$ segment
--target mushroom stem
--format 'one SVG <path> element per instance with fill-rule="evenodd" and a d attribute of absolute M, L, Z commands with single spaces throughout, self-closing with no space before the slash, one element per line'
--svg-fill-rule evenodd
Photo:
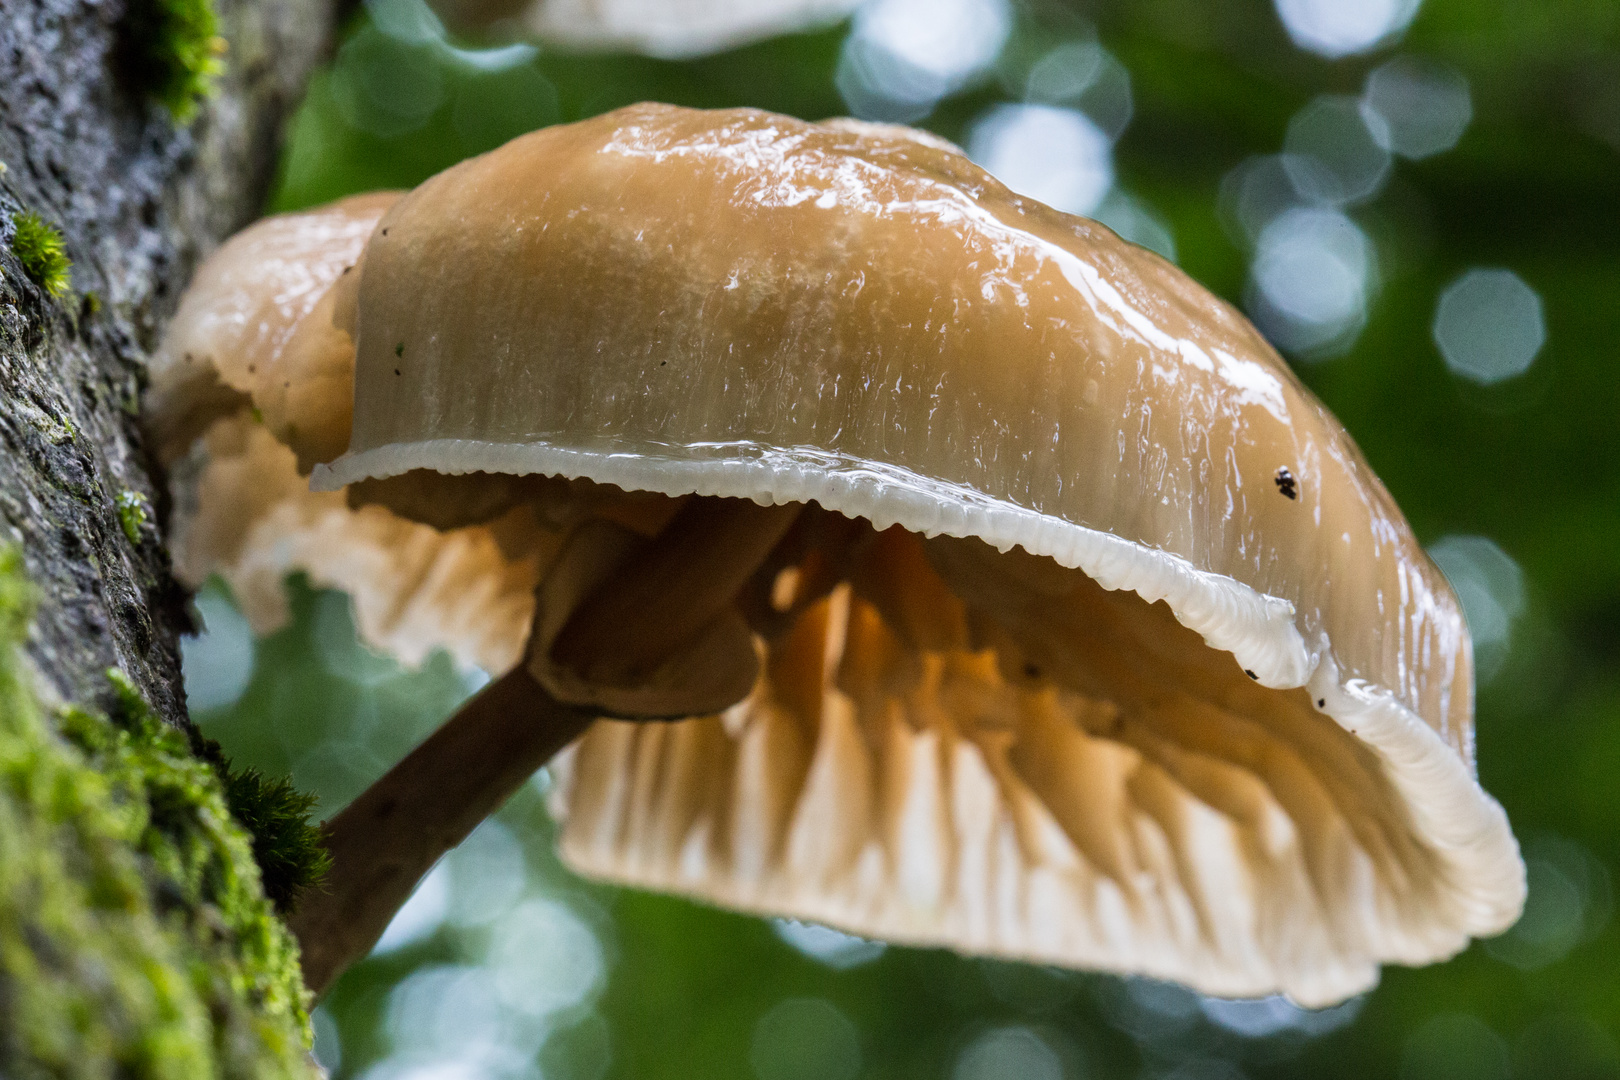
<path fill-rule="evenodd" d="M 597 671 L 610 666 L 618 679 L 629 681 L 643 676 L 678 650 L 690 645 L 700 632 L 734 602 L 739 591 L 782 539 L 804 507 L 798 503 L 764 506 L 743 498 L 696 498 L 683 507 L 648 547 L 647 553 L 590 595 L 571 616 L 551 650 L 553 659 L 582 671 Z"/>
<path fill-rule="evenodd" d="M 304 982 L 317 997 L 351 964 L 369 952 L 418 882 L 444 853 L 457 845 L 550 758 L 586 729 L 595 715 L 554 700 L 521 665 L 489 685 L 439 729 L 325 825 L 325 842 L 334 862 L 324 889 L 307 894 L 288 921 L 301 946 Z"/>

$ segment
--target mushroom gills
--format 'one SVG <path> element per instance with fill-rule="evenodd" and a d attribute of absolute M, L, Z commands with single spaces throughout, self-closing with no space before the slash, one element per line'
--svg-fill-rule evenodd
<path fill-rule="evenodd" d="M 513 506 L 493 520 L 443 531 L 405 519 L 375 505 L 350 510 L 343 492 L 311 492 L 296 470 L 294 453 L 245 413 L 216 420 L 187 456 L 170 468 L 175 502 L 171 546 L 177 577 L 195 589 L 217 573 L 227 584 L 257 636 L 274 632 L 292 617 L 283 583 L 291 572 L 303 572 L 315 586 L 349 592 L 357 629 L 365 643 L 412 667 L 422 665 L 436 649 L 447 649 L 458 664 L 499 674 L 519 664 L 534 611 L 534 590 L 559 550 L 564 535 L 528 505 Z"/>
<path fill-rule="evenodd" d="M 563 858 L 585 875 L 838 926 L 854 933 L 1044 962 L 1159 975 L 1223 995 L 1284 991 L 1306 1005 L 1336 1001 L 1376 981 L 1375 957 L 1428 956 L 1449 928 L 1433 855 L 1418 842 L 1373 753 L 1313 706 L 1304 689 L 1276 691 L 1252 683 L 1230 655 L 1211 649 L 1161 604 L 1104 589 L 1082 573 L 1021 552 L 1003 554 L 978 541 L 937 538 L 849 523 L 841 546 L 813 545 L 797 564 L 767 559 L 748 588 L 790 609 L 789 620 L 753 617 L 762 667 L 749 695 L 734 707 L 670 724 L 598 723 L 555 765 Z"/>

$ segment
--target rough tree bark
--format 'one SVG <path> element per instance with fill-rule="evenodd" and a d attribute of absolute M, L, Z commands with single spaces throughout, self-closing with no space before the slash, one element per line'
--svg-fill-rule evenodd
<path fill-rule="evenodd" d="M 0 364 L 0 637 L 19 638 L 33 597 L 32 621 L 19 669 L 9 640 L 0 644 L 0 1075 L 157 1077 L 297 1075 L 305 1069 L 298 1031 L 305 1015 L 290 942 L 268 911 L 244 837 L 225 808 L 216 774 L 188 754 L 178 649 L 188 617 L 159 533 L 163 494 L 135 422 L 145 363 L 197 260 L 264 206 L 283 129 L 312 68 L 327 50 L 334 20 L 334 0 L 217 0 L 226 69 L 192 120 L 183 124 L 148 94 L 128 39 L 139 20 L 197 12 L 201 0 L 0 0 Z M 19 215 L 35 214 L 59 229 L 72 262 L 72 288 L 55 297 L 37 284 L 12 249 Z"/>
<path fill-rule="evenodd" d="M 122 666 L 166 722 L 185 724 L 176 642 L 187 620 L 150 512 L 161 496 L 134 422 L 143 365 L 198 258 L 260 213 L 271 179 L 282 129 L 330 35 L 332 0 L 223 0 L 218 9 L 228 68 L 190 126 L 184 126 L 120 77 L 120 29 L 127 11 L 119 0 L 0 0 L 0 199 L 0 215 L 32 211 L 61 228 L 72 263 L 73 290 L 57 301 L 31 282 L 7 246 L 0 249 L 0 539 L 21 545 L 27 571 L 42 596 L 28 650 L 46 691 L 63 701 L 93 701 L 106 696 L 105 668 Z M 137 524 L 135 543 L 122 528 L 124 518 Z M 119 497 L 136 508 L 121 519 Z"/>

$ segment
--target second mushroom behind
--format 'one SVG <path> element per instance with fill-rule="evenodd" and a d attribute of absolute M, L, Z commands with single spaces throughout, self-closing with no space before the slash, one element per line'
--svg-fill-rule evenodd
<path fill-rule="evenodd" d="M 1175 979 L 1216 995 L 1282 994 L 1325 1005 L 1371 986 L 1381 962 L 1427 963 L 1513 922 L 1523 901 L 1523 870 L 1503 813 L 1472 777 L 1472 658 L 1456 600 L 1345 433 L 1244 320 L 1169 264 L 1091 223 L 1017 197 L 943 143 L 860 124 L 808 124 L 767 113 L 639 106 L 527 136 L 433 178 L 388 210 L 367 246 L 355 310 L 354 414 L 349 453 L 316 469 L 315 482 L 443 528 L 476 525 L 525 503 L 564 535 L 542 572 L 524 672 L 498 706 L 509 721 L 531 679 L 536 715 L 599 720 L 557 761 L 562 856 L 584 874 L 899 941 Z"/>

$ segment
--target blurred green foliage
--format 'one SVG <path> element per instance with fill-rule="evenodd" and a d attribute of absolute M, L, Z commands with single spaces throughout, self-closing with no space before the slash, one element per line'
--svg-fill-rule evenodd
<path fill-rule="evenodd" d="M 521 840 L 525 870 L 511 904 L 559 897 L 595 935 L 602 978 L 516 1039 L 534 1061 L 443 1075 L 787 1080 L 800 1074 L 755 1044 L 758 1023 L 831 1024 L 800 999 L 825 999 L 855 1026 L 862 1077 L 973 1077 L 969 1044 L 1033 1031 L 1046 1050 L 1029 1059 L 1029 1077 L 1620 1078 L 1620 925 L 1612 916 L 1620 837 L 1620 380 L 1620 7 L 1609 0 L 1428 0 L 1398 45 L 1330 62 L 1296 48 L 1265 0 L 1139 0 L 1066 4 L 1025 3 L 998 70 L 937 107 L 921 124 L 958 141 L 985 107 L 1018 97 L 1030 58 L 1055 43 L 1095 35 L 1130 71 L 1135 115 L 1115 149 L 1117 179 L 1169 225 L 1182 267 L 1235 304 L 1248 300 L 1250 253 L 1221 211 L 1221 180 L 1248 158 L 1280 151 L 1291 116 L 1320 93 L 1358 94 L 1369 71 L 1398 51 L 1448 63 L 1470 81 L 1474 118 L 1454 149 L 1420 161 L 1397 160 L 1382 193 L 1349 212 L 1375 245 L 1379 274 L 1364 329 L 1343 355 L 1298 365 L 1300 374 L 1347 425 L 1426 543 L 1451 534 L 1488 536 L 1524 570 L 1524 599 L 1499 670 L 1479 690 L 1480 779 L 1506 806 L 1531 862 L 1530 912 L 1522 927 L 1440 966 L 1388 970 L 1376 993 L 1321 1021 L 1292 1017 L 1270 1036 L 1244 1037 L 1257 1023 L 1166 987 L 897 948 L 847 970 L 815 961 L 758 920 L 575 881 L 555 863 L 541 798 L 526 789 L 492 827 Z M 687 62 L 545 50 L 496 65 L 480 41 L 400 40 L 359 15 L 298 116 L 273 209 L 297 208 L 373 187 L 403 187 L 524 131 L 650 98 L 697 106 L 754 105 L 815 119 L 846 111 L 833 80 L 846 25 Z M 236 705 L 202 717 L 238 761 L 286 772 L 337 807 L 443 717 L 472 685 L 442 658 L 406 674 L 355 647 L 341 598 L 295 585 L 293 625 L 260 643 L 251 683 Z M 352 970 L 324 1008 L 324 1054 L 343 1053 L 336 1076 L 361 1076 L 412 1016 L 401 988 L 426 972 L 473 986 L 497 959 L 500 920 L 453 917 L 476 875 L 461 869 L 451 856 L 448 911 L 425 935 Z M 1430 331 L 1441 290 L 1469 266 L 1510 267 L 1541 296 L 1547 341 L 1527 375 L 1482 387 L 1448 371 Z"/>

